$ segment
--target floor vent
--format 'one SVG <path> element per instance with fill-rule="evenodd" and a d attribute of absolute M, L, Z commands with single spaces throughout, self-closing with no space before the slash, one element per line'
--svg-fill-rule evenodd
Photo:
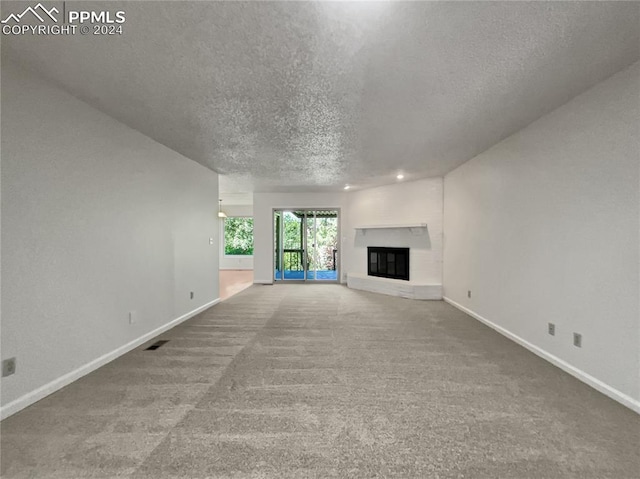
<path fill-rule="evenodd" d="M 159 340 L 144 350 L 155 350 L 159 348 L 168 342 L 168 340 Z"/>

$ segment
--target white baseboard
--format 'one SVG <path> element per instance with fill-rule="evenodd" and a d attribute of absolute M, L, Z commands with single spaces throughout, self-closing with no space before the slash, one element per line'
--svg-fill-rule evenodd
<path fill-rule="evenodd" d="M 443 299 L 448 303 L 483 323 L 547 361 L 614 400 L 629 408 L 640 415 L 640 402 L 570 364 L 554 355 L 514 334 L 507 330 L 445 296 Z"/>
<path fill-rule="evenodd" d="M 172 328 L 220 302 L 219 298 L 193 310 L 130 342 L 42 386 L 24 395 L 0 408 L 0 419 L 4 419 L 64 387 L 146 342 L 164 332 Z"/>

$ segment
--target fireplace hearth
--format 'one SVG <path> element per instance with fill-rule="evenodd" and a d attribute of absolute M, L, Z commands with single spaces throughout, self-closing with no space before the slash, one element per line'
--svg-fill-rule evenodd
<path fill-rule="evenodd" d="M 393 279 L 409 281 L 409 268 L 410 248 L 381 247 L 368 247 L 368 275 Z"/>

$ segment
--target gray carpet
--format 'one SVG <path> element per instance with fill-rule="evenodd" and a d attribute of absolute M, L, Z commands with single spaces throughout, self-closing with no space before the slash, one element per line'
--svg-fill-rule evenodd
<path fill-rule="evenodd" d="M 139 348 L 1 423 L 2 477 L 11 478 L 338 478 L 404 477 L 409 478 L 637 478 L 639 469 L 640 417 L 530 353 L 443 302 L 419 302 L 355 291 L 336 285 L 255 286 L 214 307 L 158 338 L 171 340 L 156 352 Z"/>

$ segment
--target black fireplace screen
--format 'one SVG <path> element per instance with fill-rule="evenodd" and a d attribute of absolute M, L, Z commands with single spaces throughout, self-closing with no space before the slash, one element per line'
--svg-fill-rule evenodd
<path fill-rule="evenodd" d="M 370 247 L 368 247 L 368 275 L 409 281 L 409 248 Z"/>

